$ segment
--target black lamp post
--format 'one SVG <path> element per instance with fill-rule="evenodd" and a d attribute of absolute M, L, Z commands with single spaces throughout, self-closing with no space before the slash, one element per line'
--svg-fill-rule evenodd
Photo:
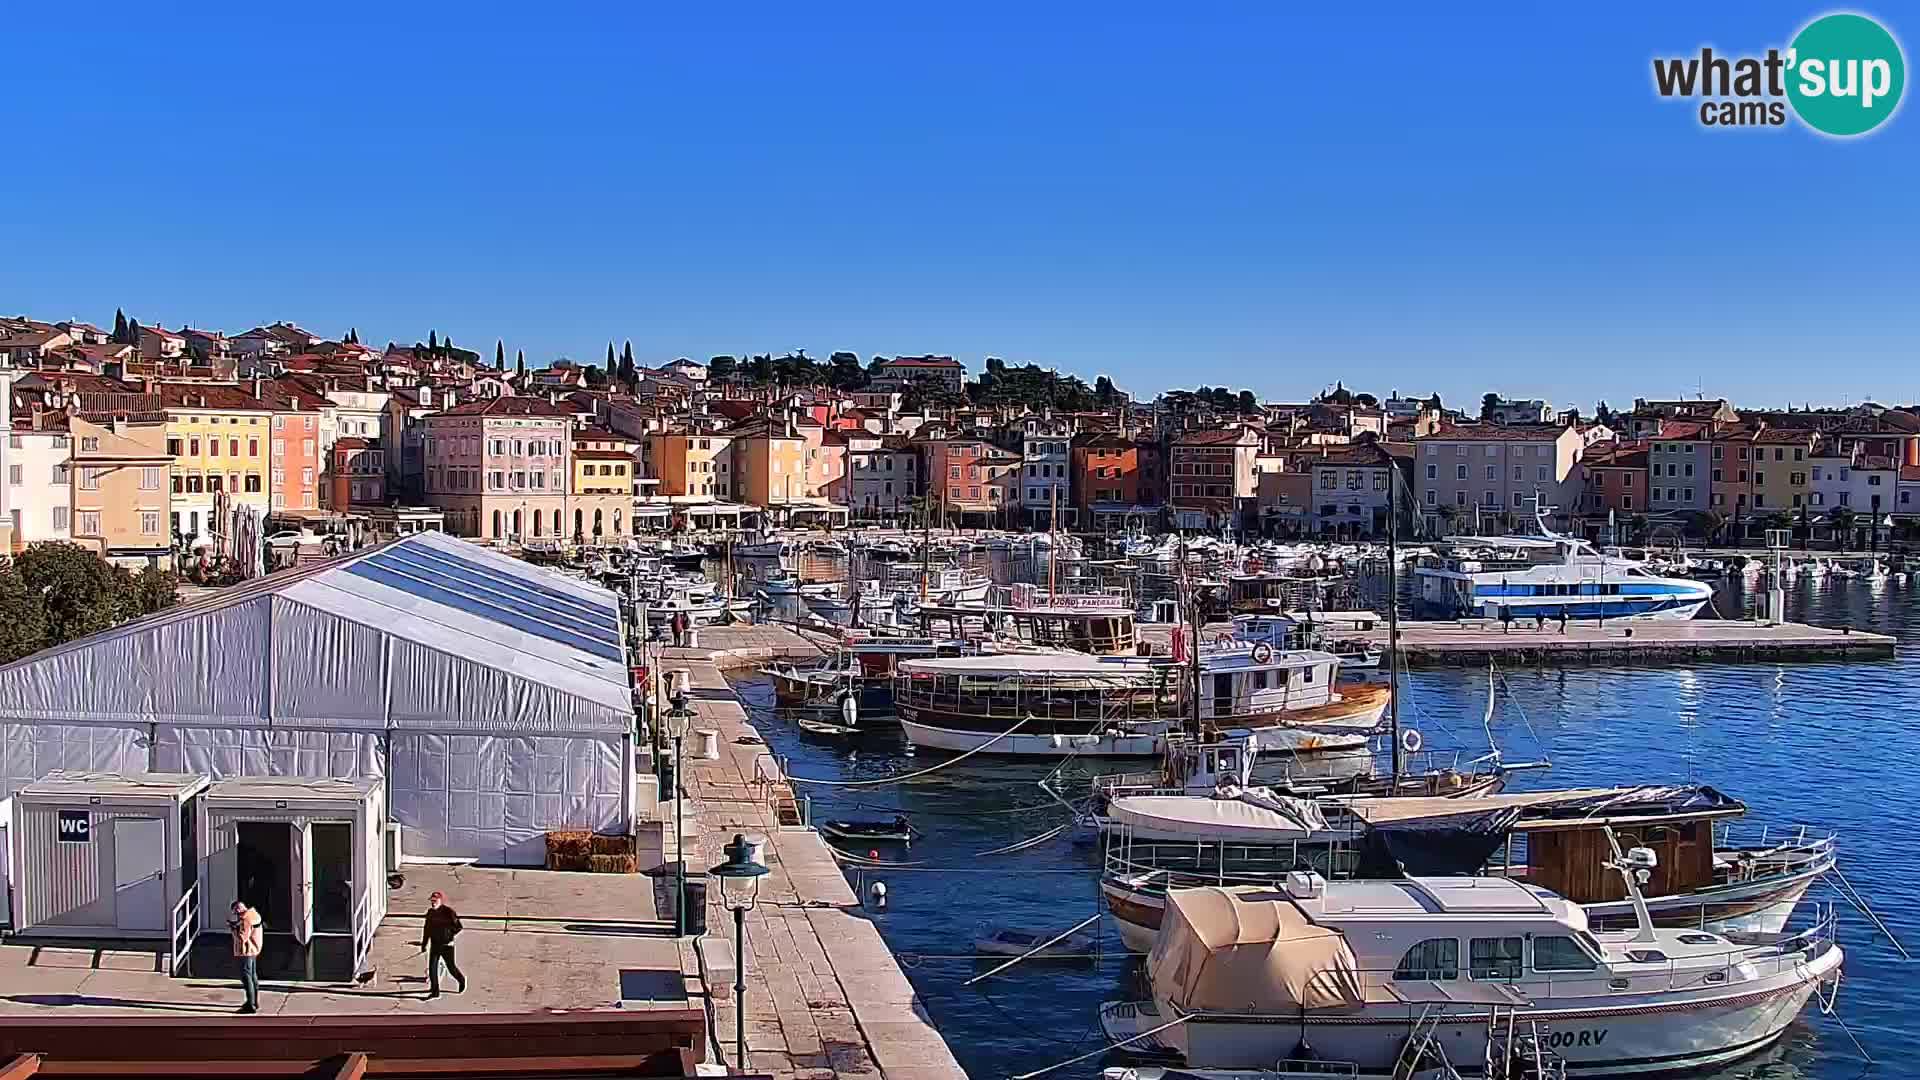
<path fill-rule="evenodd" d="M 674 741 L 673 795 L 676 809 L 676 894 L 675 907 L 677 936 L 683 937 L 687 934 L 686 901 L 686 860 L 684 828 L 684 813 L 683 742 L 689 726 L 687 676 L 684 671 L 675 671 L 671 677 L 669 708 L 662 718 L 662 731 Z"/>
<path fill-rule="evenodd" d="M 736 834 L 731 843 L 725 846 L 726 861 L 710 869 L 709 874 L 720 879 L 723 899 L 726 906 L 734 915 L 736 935 L 736 1065 L 742 1072 L 746 1072 L 744 932 L 745 915 L 756 905 L 760 878 L 769 872 L 769 868 L 753 858 L 753 846 L 747 843 L 743 834 Z"/>

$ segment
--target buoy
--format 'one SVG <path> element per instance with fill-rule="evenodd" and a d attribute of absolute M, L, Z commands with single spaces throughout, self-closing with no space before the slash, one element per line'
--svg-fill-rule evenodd
<path fill-rule="evenodd" d="M 884 882 L 876 881 L 870 886 L 870 893 L 874 907 L 884 909 L 886 905 L 887 888 Z"/>
<path fill-rule="evenodd" d="M 1400 740 L 1403 750 L 1409 753 L 1419 752 L 1423 744 L 1423 738 L 1418 730 L 1409 728 L 1401 732 Z"/>

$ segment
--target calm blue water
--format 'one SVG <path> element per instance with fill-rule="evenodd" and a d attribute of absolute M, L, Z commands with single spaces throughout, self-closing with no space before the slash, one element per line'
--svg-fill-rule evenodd
<path fill-rule="evenodd" d="M 1506 670 L 1494 731 L 1509 759 L 1552 758 L 1551 772 L 1524 775 L 1516 788 L 1691 780 L 1711 783 L 1748 802 L 1753 823 L 1817 825 L 1841 834 L 1843 870 L 1912 947 L 1920 947 L 1920 881 L 1907 857 L 1920 800 L 1912 702 L 1920 699 L 1920 583 L 1903 588 L 1848 582 L 1797 585 L 1788 595 L 1794 618 L 1892 633 L 1902 640 L 1898 659 L 1878 662 L 1608 669 L 1578 668 Z M 812 787 L 814 819 L 908 811 L 925 834 L 904 857 L 926 867 L 869 872 L 889 886 L 889 909 L 873 917 L 963 1065 L 976 1077 L 1002 1077 L 1062 1060 L 1102 1045 L 1094 1010 L 1101 1001 L 1137 994 L 1137 966 L 1106 927 L 1103 958 L 1087 964 L 1022 965 L 972 988 L 960 984 L 991 966 L 971 955 L 975 929 L 989 924 L 1058 932 L 1097 912 L 1097 851 L 1062 837 L 1011 855 L 980 854 L 1044 832 L 1066 819 L 1035 786 L 1051 767 L 971 759 L 917 782 L 867 791 Z M 1874 1076 L 1920 1074 L 1909 1058 L 1920 1002 L 1920 965 L 1906 963 L 1857 915 L 1843 907 L 1841 941 L 1848 948 L 1841 1014 L 1881 1064 Z M 758 679 L 738 684 L 762 731 L 796 776 L 847 780 L 883 777 L 933 765 L 938 757 L 912 757 L 897 736 L 874 735 L 856 742 L 810 736 L 774 714 L 770 687 Z M 1432 747 L 1484 750 L 1485 672 L 1436 670 L 1410 674 L 1404 706 Z M 1810 1009 L 1776 1049 L 1719 1073 L 1719 1077 L 1853 1077 L 1869 1071 L 1834 1021 Z M 1737 585 L 1722 586 L 1717 607 L 1733 618 L 1750 604 Z M 1096 1076 L 1098 1059 L 1055 1075 Z"/>

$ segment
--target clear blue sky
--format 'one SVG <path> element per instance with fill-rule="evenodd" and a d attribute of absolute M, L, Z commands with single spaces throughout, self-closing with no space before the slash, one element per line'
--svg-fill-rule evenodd
<path fill-rule="evenodd" d="M 1456 404 L 1492 388 L 1567 404 L 1705 389 L 1751 403 L 1920 398 L 1919 116 L 1911 103 L 1875 135 L 1843 144 L 1791 130 L 1703 131 L 1690 105 L 1654 98 L 1651 57 L 1783 46 L 1819 5 L 1567 5 L 1437 14 L 1433 5 L 1375 5 L 1367 15 L 1292 15 L 1305 5 L 696 5 L 699 15 L 658 5 L 421 6 L 39 5 L 8 9 L 11 66 L 0 104 L 9 152 L 0 173 L 0 312 L 109 320 L 117 304 L 144 322 L 242 328 L 278 317 L 380 343 L 449 331 L 459 345 L 598 360 L 608 339 L 631 339 L 643 360 L 758 352 L 952 353 L 975 369 L 986 354 L 1112 377 L 1135 393 L 1222 382 L 1273 398 L 1298 398 L 1339 377 L 1359 389 L 1440 392 Z M 1880 10 L 1914 56 L 1920 11 Z"/>

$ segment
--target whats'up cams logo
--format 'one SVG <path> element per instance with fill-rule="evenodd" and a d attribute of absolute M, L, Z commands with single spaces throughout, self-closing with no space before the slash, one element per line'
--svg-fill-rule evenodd
<path fill-rule="evenodd" d="M 1859 14 L 1835 13 L 1819 17 L 1800 30 L 1786 50 L 1771 48 L 1761 57 L 1723 57 L 1704 47 L 1698 56 L 1653 59 L 1655 90 L 1664 98 L 1700 99 L 1698 121 L 1708 127 L 1778 127 L 1786 124 L 1789 112 L 1814 131 L 1839 138 L 1865 134 L 1883 124 L 1897 110 L 1905 84 L 1904 56 L 1898 42 L 1879 22 Z"/>

